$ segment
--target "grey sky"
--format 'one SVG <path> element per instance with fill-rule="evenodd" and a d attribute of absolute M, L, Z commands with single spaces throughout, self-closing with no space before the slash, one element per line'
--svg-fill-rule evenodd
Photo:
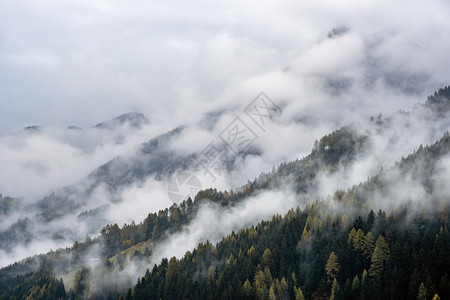
<path fill-rule="evenodd" d="M 409 98 L 397 104 L 385 103 L 367 103 L 374 100 L 362 87 L 382 87 L 391 84 L 397 86 L 391 94 L 398 95 L 398 85 L 423 95 L 449 81 L 448 50 L 450 45 L 448 16 L 450 11 L 448 1 L 365 1 L 357 4 L 352 1 L 245 1 L 196 1 L 187 3 L 183 1 L 160 2 L 152 1 L 5 1 L 0 1 L 0 134 L 12 133 L 28 125 L 63 126 L 74 124 L 85 127 L 127 111 L 141 111 L 154 120 L 175 114 L 181 116 L 189 107 L 211 109 L 246 100 L 263 90 L 274 97 L 300 102 L 308 102 L 307 96 L 324 92 L 323 78 L 333 76 L 332 85 L 353 87 L 344 100 L 326 94 L 321 104 L 326 106 L 329 100 L 382 110 L 386 105 L 409 109 L 413 100 Z M 349 28 L 348 36 L 325 42 L 328 31 L 343 26 Z M 356 103 L 350 100 L 364 96 Z M 288 74 L 276 73 L 287 69 Z M 311 104 L 303 103 L 309 109 Z"/>

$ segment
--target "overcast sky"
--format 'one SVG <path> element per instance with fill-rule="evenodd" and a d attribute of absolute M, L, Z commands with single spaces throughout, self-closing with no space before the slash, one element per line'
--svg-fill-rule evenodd
<path fill-rule="evenodd" d="M 261 89 L 276 99 L 298 101 L 298 107 L 320 112 L 331 103 L 341 102 L 347 106 L 358 104 L 359 109 L 381 111 L 393 108 L 409 109 L 416 100 L 449 82 L 448 53 L 450 46 L 449 1 L 320 1 L 168 1 L 74 1 L 41 1 L 1 0 L 0 5 L 0 135 L 13 133 L 28 125 L 57 126 L 78 125 L 84 128 L 127 111 L 139 111 L 156 121 L 169 116 L 196 117 L 185 113 L 218 109 L 232 103 L 249 102 Z M 327 40 L 327 34 L 334 28 L 346 28 L 342 36 Z M 347 88 L 344 97 L 335 87 Z M 387 100 L 385 95 L 395 95 Z"/>

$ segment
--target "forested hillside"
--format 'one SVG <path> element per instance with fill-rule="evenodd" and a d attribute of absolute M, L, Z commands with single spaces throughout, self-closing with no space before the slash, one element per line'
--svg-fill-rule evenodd
<path fill-rule="evenodd" d="M 449 263 L 450 246 L 447 217 L 449 210 L 441 211 L 425 217 L 419 214 L 410 220 L 406 209 L 398 213 L 388 214 L 381 210 L 376 213 L 370 211 L 368 215 L 354 219 L 348 224 L 338 215 L 319 216 L 321 204 L 313 204 L 303 209 L 292 210 L 284 217 L 274 216 L 272 220 L 263 222 L 254 227 L 231 234 L 216 246 L 210 243 L 200 244 L 193 252 L 189 252 L 181 259 L 166 259 L 145 274 L 123 299 L 294 299 L 432 299 L 435 294 L 446 300 L 450 294 Z"/>
<path fill-rule="evenodd" d="M 285 178 L 295 178 L 297 191 L 305 194 L 314 183 L 313 179 L 321 172 L 332 170 L 341 162 L 346 164 L 350 163 L 355 154 L 363 149 L 364 136 L 360 136 L 352 127 L 345 127 L 322 138 L 319 144 L 312 154 L 300 160 L 282 164 L 272 173 L 262 174 L 258 178 L 234 191 L 218 191 L 214 189 L 201 190 L 193 200 L 189 199 L 156 213 L 150 213 L 146 219 L 138 224 L 125 224 L 121 229 L 117 224 L 107 225 L 100 231 L 100 236 L 93 239 L 89 238 L 81 243 L 76 242 L 71 249 L 59 250 L 51 255 L 41 256 L 37 258 L 31 258 L 32 261 L 37 260 L 41 263 L 62 266 L 61 272 L 69 272 L 81 266 L 85 263 L 77 259 L 67 260 L 67 253 L 74 250 L 77 256 L 83 257 L 95 245 L 102 247 L 103 251 L 102 257 L 107 258 L 138 243 L 149 240 L 156 241 L 171 233 L 179 230 L 181 226 L 190 222 L 195 216 L 202 202 L 207 199 L 225 208 L 235 205 L 256 191 L 280 186 Z M 14 270 L 22 267 L 12 266 L 4 269 L 4 272 L 15 272 L 7 270 Z M 17 265 L 30 265 L 26 263 Z"/>
<path fill-rule="evenodd" d="M 400 121 L 408 125 L 418 115 L 430 120 L 447 119 L 450 100 L 448 94 L 450 88 L 446 87 L 428 98 L 415 114 L 402 112 L 396 117 L 374 119 L 365 131 L 354 125 L 345 126 L 323 137 L 314 144 L 310 154 L 301 159 L 283 163 L 234 190 L 219 191 L 215 189 L 203 189 L 195 197 L 148 215 L 142 222 L 122 225 L 105 225 L 97 237 L 74 243 L 72 247 L 58 250 L 28 258 L 0 270 L 0 299 L 76 299 L 80 298 L 105 299 L 359 299 L 448 299 L 450 295 L 450 243 L 448 217 L 450 210 L 448 185 L 450 166 L 450 137 L 448 131 L 442 132 L 439 140 L 429 145 L 417 145 L 416 150 L 390 165 L 382 165 L 376 174 L 357 184 L 344 189 L 335 190 L 332 194 L 320 196 L 323 179 L 344 174 L 353 167 L 357 159 L 368 156 L 373 145 L 372 133 L 393 131 Z M 297 203 L 284 215 L 279 214 L 252 226 L 231 232 L 216 244 L 205 240 L 182 257 L 169 257 L 156 261 L 163 246 L 175 235 L 189 235 L 189 226 L 205 214 L 205 207 L 213 206 L 223 214 L 233 212 L 251 198 L 257 198 L 267 192 L 279 190 L 292 193 Z M 111 182 L 127 181 L 144 172 L 145 166 L 137 164 L 139 168 L 128 167 L 125 177 L 113 178 Z M 124 158 L 120 158 L 99 168 L 94 175 L 108 182 L 109 168 Z M 1 196 L 0 201 L 0 212 L 6 214 L 18 200 Z M 11 238 L 4 234 L 0 241 L 6 242 Z M 221 226 L 204 222 L 203 226 Z M 158 147 L 156 142 L 147 147 Z"/>
<path fill-rule="evenodd" d="M 163 261 L 148 272 L 127 295 L 125 299 L 157 299 L 161 298 L 178 299 L 190 298 L 271 299 L 329 299 L 431 299 L 437 294 L 443 299 L 450 297 L 450 242 L 448 216 L 450 211 L 447 199 L 427 199 L 418 207 L 407 205 L 396 206 L 391 212 L 367 210 L 378 193 L 383 193 L 394 178 L 386 174 L 395 169 L 399 171 L 398 176 L 414 175 L 426 181 L 431 196 L 436 187 L 429 179 L 431 174 L 436 173 L 436 161 L 447 154 L 450 148 L 450 138 L 447 132 L 440 141 L 433 145 L 421 148 L 415 153 L 404 159 L 390 170 L 382 172 L 364 184 L 345 191 L 337 191 L 332 198 L 306 205 L 303 209 L 297 207 L 283 217 L 278 215 L 253 227 L 229 235 L 216 245 L 207 242 L 178 260 L 174 257 Z"/>

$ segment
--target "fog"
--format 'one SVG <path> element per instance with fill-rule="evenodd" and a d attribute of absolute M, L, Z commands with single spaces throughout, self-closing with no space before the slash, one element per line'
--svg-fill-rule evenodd
<path fill-rule="evenodd" d="M 449 72 L 445 65 L 449 43 L 447 17 L 450 5 L 445 1 L 433 1 L 432 5 L 417 1 L 367 1 L 363 3 L 323 1 L 288 1 L 211 3 L 206 1 L 161 3 L 136 1 L 124 3 L 117 1 L 100 2 L 78 1 L 53 2 L 45 0 L 31 4 L 25 1 L 3 2 L 0 9 L 1 45 L 1 68 L 0 129 L 5 135 L 29 125 L 56 126 L 76 125 L 83 127 L 128 111 L 139 111 L 158 121 L 171 117 L 174 123 L 181 119 L 198 117 L 201 113 L 250 100 L 262 89 L 275 99 L 291 101 L 306 114 L 325 121 L 334 110 L 337 103 L 342 110 L 340 119 L 348 117 L 348 113 L 376 113 L 408 108 L 413 102 L 448 82 Z M 327 36 L 334 28 L 347 30 L 336 30 L 334 35 Z M 391 100 L 379 101 L 387 95 Z"/>

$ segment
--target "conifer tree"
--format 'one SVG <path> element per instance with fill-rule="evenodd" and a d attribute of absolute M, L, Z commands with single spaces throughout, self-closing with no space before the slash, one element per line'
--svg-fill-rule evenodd
<path fill-rule="evenodd" d="M 332 281 L 336 278 L 338 273 L 340 269 L 340 264 L 339 264 L 337 255 L 332 251 L 328 259 L 327 263 L 325 267 L 326 272 L 330 279 L 330 281 Z"/>

